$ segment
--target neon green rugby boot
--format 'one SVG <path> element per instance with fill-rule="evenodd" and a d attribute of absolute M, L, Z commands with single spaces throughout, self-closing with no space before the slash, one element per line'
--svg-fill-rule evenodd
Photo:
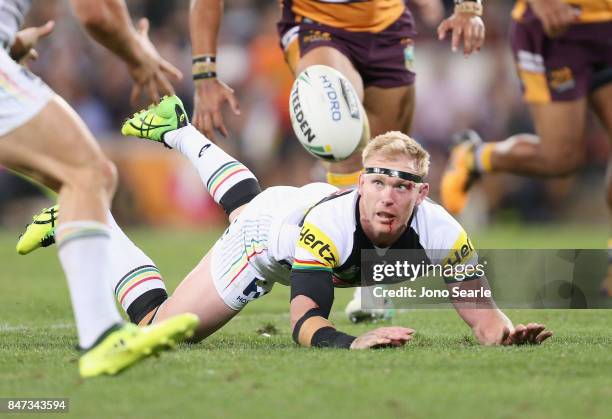
<path fill-rule="evenodd" d="M 49 208 L 45 208 L 38 214 L 34 216 L 31 223 L 26 226 L 26 230 L 20 236 L 15 250 L 21 255 L 25 255 L 41 247 L 46 247 L 55 243 L 55 229 L 57 225 L 58 218 L 59 204 Z"/>
<path fill-rule="evenodd" d="M 163 139 L 165 133 L 185 126 L 190 122 L 181 100 L 176 96 L 164 96 L 159 104 L 150 106 L 148 109 L 135 113 L 132 118 L 125 121 L 120 132 L 126 136 L 133 136 L 143 138 L 162 143 L 169 147 Z"/>
<path fill-rule="evenodd" d="M 154 325 L 143 327 L 139 327 L 132 323 L 120 324 L 110 329 L 100 338 L 96 344 L 82 355 L 79 360 L 79 372 L 84 379 L 101 375 L 114 375 L 144 358 L 175 347 L 179 343 L 192 336 L 199 322 L 198 316 L 190 313 L 185 313 L 170 318 Z"/>

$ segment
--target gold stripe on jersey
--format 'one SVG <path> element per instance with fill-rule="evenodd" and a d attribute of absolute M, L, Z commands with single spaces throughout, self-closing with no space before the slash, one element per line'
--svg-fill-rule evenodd
<path fill-rule="evenodd" d="M 333 27 L 356 32 L 371 32 L 375 33 L 384 30 L 401 16 L 405 9 L 405 5 L 403 0 L 374 0 L 354 2 L 332 2 L 305 0 L 294 0 L 292 3 L 292 10 L 296 15 L 310 19 L 319 23 Z"/>
<path fill-rule="evenodd" d="M 519 76 L 523 84 L 524 93 L 523 96 L 524 100 L 529 103 L 538 103 L 543 104 L 551 102 L 551 95 L 545 74 L 526 71 L 524 70 L 519 70 Z"/>
<path fill-rule="evenodd" d="M 579 23 L 590 23 L 610 21 L 612 20 L 612 0 L 561 0 L 565 3 L 579 7 L 581 12 L 580 14 Z M 527 0 L 517 0 L 512 12 L 513 19 L 520 20 L 527 9 Z"/>

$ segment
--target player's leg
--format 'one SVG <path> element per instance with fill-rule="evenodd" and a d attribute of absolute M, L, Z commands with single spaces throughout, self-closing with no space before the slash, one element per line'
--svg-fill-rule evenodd
<path fill-rule="evenodd" d="M 486 173 L 501 172 L 532 176 L 562 176 L 575 172 L 584 162 L 584 132 L 586 116 L 586 99 L 580 99 L 573 101 L 529 105 L 537 135 L 529 134 L 518 134 L 499 142 L 482 143 L 479 138 L 467 137 L 465 141 L 454 147 L 449 162 L 442 179 L 441 190 L 442 203 L 451 213 L 459 213 L 467 202 L 467 192 L 474 179 Z"/>
<path fill-rule="evenodd" d="M 237 217 L 244 207 L 259 191 L 259 186 L 253 174 L 245 167 L 212 143 L 190 125 L 186 125 L 177 130 L 179 117 L 184 114 L 179 98 L 174 97 L 161 100 L 165 107 L 169 107 L 173 116 L 172 121 L 158 115 L 164 108 L 161 104 L 127 121 L 123 131 L 132 129 L 136 135 L 151 139 L 155 135 L 157 140 L 161 140 L 161 134 L 157 131 L 133 128 L 159 117 L 161 122 L 153 123 L 163 127 L 164 141 L 170 143 L 189 158 L 202 176 L 203 181 L 215 199 L 229 214 L 230 221 Z M 113 262 L 111 269 L 111 286 L 117 298 L 132 322 L 144 325 L 149 323 L 161 303 L 167 299 L 167 293 L 160 273 L 151 259 L 147 256 L 126 236 L 113 219 L 112 215 L 107 213 L 111 236 L 111 254 Z M 37 237 L 27 239 L 31 242 L 38 242 L 48 234 L 37 231 Z M 47 222 L 53 214 L 43 213 L 40 217 Z M 29 233 L 34 234 L 34 230 L 29 228 L 22 239 Z M 50 223 L 45 224 L 50 229 Z M 176 114 L 178 108 L 180 115 Z"/>
<path fill-rule="evenodd" d="M 364 106 L 368 115 L 371 133 L 372 137 L 390 131 L 400 131 L 408 135 L 411 128 L 414 113 L 415 95 L 415 88 L 414 84 L 409 84 L 400 86 L 386 88 L 375 86 L 369 86 L 365 88 Z"/>
<path fill-rule="evenodd" d="M 59 189 L 59 201 L 65 209 L 58 220 L 59 251 L 60 259 L 68 280 L 81 347 L 90 347 L 103 333 L 121 320 L 107 285 L 110 232 L 105 223 L 105 214 L 116 185 L 116 176 L 114 167 L 103 155 L 86 127 L 63 100 L 55 96 L 32 119 L 0 138 L 0 164 L 16 170 L 39 173 L 39 178 L 46 184 Z"/>
<path fill-rule="evenodd" d="M 363 103 L 368 115 L 372 137 L 390 131 L 400 131 L 406 134 L 410 133 L 415 107 L 415 85 L 416 75 L 414 69 L 414 39 L 416 35 L 415 26 L 410 10 L 406 9 L 403 15 L 398 18 L 396 22 L 380 33 L 372 36 L 370 50 L 355 50 L 362 53 L 356 54 L 360 59 L 359 68 L 365 84 L 365 91 Z"/>
<path fill-rule="evenodd" d="M 264 295 L 272 289 L 273 283 L 263 279 L 263 275 L 259 274 L 251 264 L 262 254 L 265 246 L 260 236 L 266 237 L 268 225 L 253 217 L 253 212 L 235 219 L 204 258 L 181 283 L 169 299 L 162 304 L 149 318 L 155 323 L 181 313 L 189 312 L 197 314 L 201 321 L 194 337 L 195 342 L 201 340 L 213 333 L 221 327 L 240 311 L 247 303 Z M 261 226 L 254 231 L 253 227 L 254 223 Z"/>
<path fill-rule="evenodd" d="M 193 339 L 199 341 L 212 334 L 235 316 L 239 311 L 228 307 L 219 294 L 214 284 L 211 269 L 212 251 L 208 253 L 199 264 L 190 272 L 173 293 L 159 308 L 152 319 L 153 324 L 176 315 L 187 312 L 196 314 L 199 318 L 200 322 Z"/>
<path fill-rule="evenodd" d="M 149 308 L 156 307 L 167 298 L 167 292 L 160 271 L 152 260 L 139 248 L 131 241 L 118 225 L 109 210 L 107 214 L 107 223 L 110 228 L 110 271 L 109 276 L 110 286 L 117 300 L 121 305 L 128 316 L 131 322 L 138 324 L 143 319 L 138 315 Z M 16 247 L 19 254 L 28 254 L 40 247 L 46 247 L 55 243 L 55 232 L 60 211 L 59 204 L 50 208 L 46 208 L 40 213 L 34 216 L 32 221 L 20 237 Z"/>
<path fill-rule="evenodd" d="M 537 136 L 530 134 L 519 134 L 497 143 L 482 143 L 475 133 L 465 137 L 463 142 L 454 147 L 446 170 L 442 178 L 441 191 L 442 204 L 451 212 L 458 213 L 463 209 L 467 201 L 467 190 L 481 174 L 489 172 L 504 172 L 532 176 L 559 176 L 571 173 L 581 166 L 585 157 L 584 138 L 588 91 L 591 77 L 591 52 L 586 47 L 597 33 L 592 33 L 588 25 L 577 25 L 561 39 L 551 39 L 546 36 L 540 23 L 535 18 L 522 21 L 513 21 L 511 28 L 510 39 L 523 91 L 524 100 L 529 106 Z"/>
<path fill-rule="evenodd" d="M 61 99 L 56 98 L 34 119 L 14 132 L 15 139 L 8 138 L 9 141 L 18 141 L 22 151 L 6 150 L 8 142 L 0 143 L 4 163 L 29 169 L 42 165 L 41 172 L 51 174 L 37 176 L 53 186 L 60 185 L 58 200 L 61 204 L 62 211 L 46 213 L 51 222 L 58 214 L 58 231 L 76 221 L 91 231 L 90 225 L 82 220 L 94 220 L 109 238 L 104 240 L 105 244 L 94 244 L 94 250 L 83 254 L 69 250 L 60 249 L 63 264 L 69 266 L 67 274 L 76 283 L 71 290 L 77 318 L 83 338 L 79 343 L 83 348 L 89 347 L 102 332 L 121 320 L 108 289 L 109 283 L 129 315 L 131 304 L 138 305 L 139 301 L 131 296 L 140 294 L 141 289 L 156 295 L 158 299 L 166 294 L 159 272 L 152 261 L 128 239 L 117 225 L 107 209 L 115 186 L 116 178 L 112 164 L 106 159 L 89 133 Z M 46 137 L 43 132 L 50 132 L 61 127 L 61 141 Z M 28 155 L 29 162 L 16 156 L 12 163 L 4 160 L 16 152 Z M 93 284 L 80 279 L 79 274 L 94 278 Z M 84 239 L 85 245 L 92 246 L 92 239 Z M 28 144 L 33 138 L 43 144 Z M 95 309 L 96 304 L 104 304 L 100 310 Z M 37 154 L 43 153 L 44 159 L 38 159 Z M 89 271 L 98 264 L 94 274 Z M 85 316 L 80 311 L 91 314 Z M 140 319 L 131 319 L 137 323 Z"/>
<path fill-rule="evenodd" d="M 598 117 L 607 133 L 609 139 L 612 144 L 612 83 L 608 82 L 607 84 L 599 88 L 592 93 L 589 98 L 590 105 Z M 612 298 L 612 238 L 608 243 L 609 262 L 608 273 L 601 286 L 602 292 Z M 611 218 L 612 220 L 612 159 L 608 164 L 608 169 L 606 179 L 606 196 Z"/>
<path fill-rule="evenodd" d="M 284 55 L 289 68 L 295 76 L 311 65 L 324 65 L 332 67 L 342 73 L 354 87 L 361 101 L 363 101 L 364 91 L 362 78 L 351 61 L 348 57 L 348 51 L 344 44 L 346 40 L 346 34 L 341 30 L 302 20 L 299 23 L 296 16 L 290 8 L 283 8 L 283 14 L 281 20 L 277 25 Z M 357 153 L 343 161 L 330 164 L 325 164 L 328 170 L 327 179 L 328 183 L 341 188 L 356 186 L 361 166 L 361 156 Z"/>
<path fill-rule="evenodd" d="M 134 136 L 164 143 L 168 147 L 178 150 L 194 165 L 198 172 L 202 181 L 214 200 L 222 207 L 231 219 L 236 216 L 231 214 L 247 203 L 260 192 L 260 187 L 257 179 L 249 169 L 213 143 L 190 124 L 181 100 L 175 96 L 162 98 L 159 104 L 136 114 L 125 122 L 122 128 L 122 134 Z"/>
<path fill-rule="evenodd" d="M 245 246 L 240 241 L 243 235 L 227 233 L 218 243 L 218 247 L 225 246 L 223 251 L 217 252 L 222 260 L 217 266 L 229 263 L 227 269 L 223 268 L 214 275 L 211 264 L 213 252 L 206 256 L 200 263 L 185 279 L 170 298 L 145 292 L 145 287 L 131 291 L 131 297 L 140 303 L 125 309 L 130 313 L 130 319 L 140 319 L 140 325 L 155 324 L 177 314 L 189 312 L 197 314 L 200 321 L 194 340 L 200 340 L 212 333 L 232 318 L 248 300 L 256 298 L 264 293 L 249 276 L 251 272 L 246 265 L 241 269 L 234 270 L 236 261 L 246 261 Z M 177 97 L 168 97 L 161 100 L 160 104 L 136 115 L 124 124 L 123 133 L 162 142 L 184 154 L 194 165 L 198 171 L 204 184 L 217 203 L 221 205 L 228 214 L 231 222 L 237 217 L 251 199 L 259 193 L 260 189 L 256 178 L 245 166 L 238 162 L 210 141 L 192 126 L 188 124 L 182 104 Z M 213 277 L 232 285 L 225 294 L 213 280 Z M 241 289 L 237 296 L 232 295 L 246 280 L 251 281 Z M 138 279 L 130 276 L 123 280 L 138 283 Z M 147 129 L 147 124 L 157 126 L 159 129 Z M 237 302 L 227 302 L 230 297 L 235 297 Z M 118 288 L 125 289 L 128 285 L 118 284 Z M 154 272 L 148 272 L 157 280 Z M 121 293 L 116 295 L 121 301 Z M 235 273 L 230 279 L 227 275 Z"/>
<path fill-rule="evenodd" d="M 198 319 L 192 315 L 184 315 L 170 320 L 153 328 L 141 331 L 130 325 L 124 325 L 108 289 L 111 265 L 110 230 L 105 223 L 106 213 L 115 186 L 116 178 L 112 164 L 106 160 L 89 132 L 80 120 L 64 101 L 55 95 L 34 117 L 0 138 L 0 164 L 15 169 L 22 169 L 29 173 L 40 173 L 39 178 L 49 185 L 59 187 L 59 201 L 67 210 L 59 217 L 57 228 L 60 260 L 67 278 L 76 321 L 80 347 L 88 350 L 79 359 L 80 374 L 84 377 L 115 373 L 131 365 L 149 354 L 165 349 L 173 342 L 183 339 L 192 333 Z"/>
<path fill-rule="evenodd" d="M 533 176 L 560 176 L 573 173 L 583 164 L 585 156 L 584 145 L 584 133 L 586 118 L 586 98 L 573 101 L 530 105 L 530 112 L 534 121 L 537 137 L 529 135 L 517 135 L 501 142 L 484 145 L 481 155 L 490 147 L 490 170 Z M 476 154 L 476 161 L 480 157 Z"/>
<path fill-rule="evenodd" d="M 153 261 L 128 238 L 109 212 L 108 221 L 111 232 L 111 287 L 115 295 L 131 322 L 144 327 L 153 323 L 157 324 L 176 315 L 187 313 L 197 314 L 202 320 L 200 330 L 209 332 L 200 334 L 200 339 L 212 332 L 229 319 L 225 314 L 235 315 L 235 310 L 223 310 L 227 307 L 207 281 L 206 272 L 211 273 L 208 254 L 180 285 L 174 295 L 169 299 L 161 273 Z M 51 221 L 59 212 L 58 205 L 38 215 L 39 225 L 51 229 Z M 232 212 L 231 217 L 237 217 L 247 205 L 243 205 Z M 41 236 L 41 232 L 36 233 L 29 228 L 26 232 L 33 236 Z M 222 316 L 220 321 L 217 312 Z"/>
<path fill-rule="evenodd" d="M 9 58 L 7 54 L 0 51 L 0 106 L 3 110 L 0 127 L 0 164 L 29 175 L 59 192 L 59 201 L 68 209 L 60 216 L 58 234 L 60 241 L 59 257 L 67 278 L 81 347 L 90 349 L 79 358 L 80 375 L 89 376 L 116 372 L 132 364 L 153 351 L 167 346 L 167 342 L 179 337 L 175 332 L 186 332 L 185 326 L 193 328 L 198 319 L 193 316 L 183 317 L 143 333 L 127 325 L 123 325 L 108 289 L 109 247 L 109 230 L 104 221 L 116 183 L 115 167 L 104 157 L 90 133 L 74 111 L 39 79 Z"/>
<path fill-rule="evenodd" d="M 112 262 L 110 270 L 110 286 L 117 301 L 122 307 L 131 322 L 137 324 L 143 323 L 148 324 L 143 319 L 145 315 L 165 301 L 168 296 L 162 274 L 153 260 L 140 249 L 122 230 L 109 211 L 107 221 L 110 227 L 111 241 L 111 249 L 110 254 Z"/>

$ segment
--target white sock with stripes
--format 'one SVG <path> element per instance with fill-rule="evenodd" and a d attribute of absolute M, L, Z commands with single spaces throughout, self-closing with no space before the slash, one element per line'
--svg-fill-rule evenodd
<path fill-rule="evenodd" d="M 237 207 L 247 202 L 260 191 L 258 181 L 252 172 L 246 167 L 209 140 L 190 124 L 179 129 L 166 133 L 164 137 L 165 142 L 185 155 L 196 168 L 205 186 L 215 201 L 221 205 L 228 214 Z"/>
<path fill-rule="evenodd" d="M 124 234 L 109 211 L 108 216 L 108 222 L 111 232 L 111 285 L 116 298 L 130 318 L 132 322 L 138 323 L 144 314 L 150 310 L 152 306 L 163 301 L 167 298 L 166 288 L 159 270 L 153 261 Z"/>
<path fill-rule="evenodd" d="M 56 234 L 59 258 L 67 279 L 81 348 L 89 348 L 107 330 L 112 326 L 123 321 L 115 305 L 112 294 L 108 288 L 110 273 L 110 230 L 106 225 L 96 221 L 70 221 L 57 226 Z"/>

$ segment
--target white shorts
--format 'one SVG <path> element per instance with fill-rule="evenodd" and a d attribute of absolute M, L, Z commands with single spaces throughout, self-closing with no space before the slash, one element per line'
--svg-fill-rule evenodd
<path fill-rule="evenodd" d="M 288 187 L 273 187 L 267 189 L 254 198 L 227 229 L 212 249 L 211 270 L 214 284 L 220 296 L 229 308 L 240 310 L 249 302 L 262 296 L 270 291 L 276 282 L 289 286 L 290 271 L 293 252 L 289 249 L 294 248 L 301 228 L 296 224 L 282 222 L 295 213 L 300 218 L 309 207 L 338 189 L 328 184 L 322 183 L 313 183 L 300 188 Z"/>
<path fill-rule="evenodd" d="M 268 253 L 268 245 L 267 241 L 270 223 L 266 223 L 253 212 L 258 202 L 251 201 L 241 214 L 231 224 L 225 231 L 222 236 L 215 244 L 212 250 L 211 268 L 213 280 L 218 293 L 223 300 L 231 309 L 239 311 L 249 302 L 260 297 L 270 291 L 275 282 L 265 279 L 258 270 L 252 259 L 259 257 L 265 257 L 264 253 Z"/>
<path fill-rule="evenodd" d="M 48 102 L 54 93 L 42 80 L 28 70 L 11 59 L 7 52 L 3 49 L 0 49 L 0 136 L 4 135 L 27 122 L 37 114 Z"/>

